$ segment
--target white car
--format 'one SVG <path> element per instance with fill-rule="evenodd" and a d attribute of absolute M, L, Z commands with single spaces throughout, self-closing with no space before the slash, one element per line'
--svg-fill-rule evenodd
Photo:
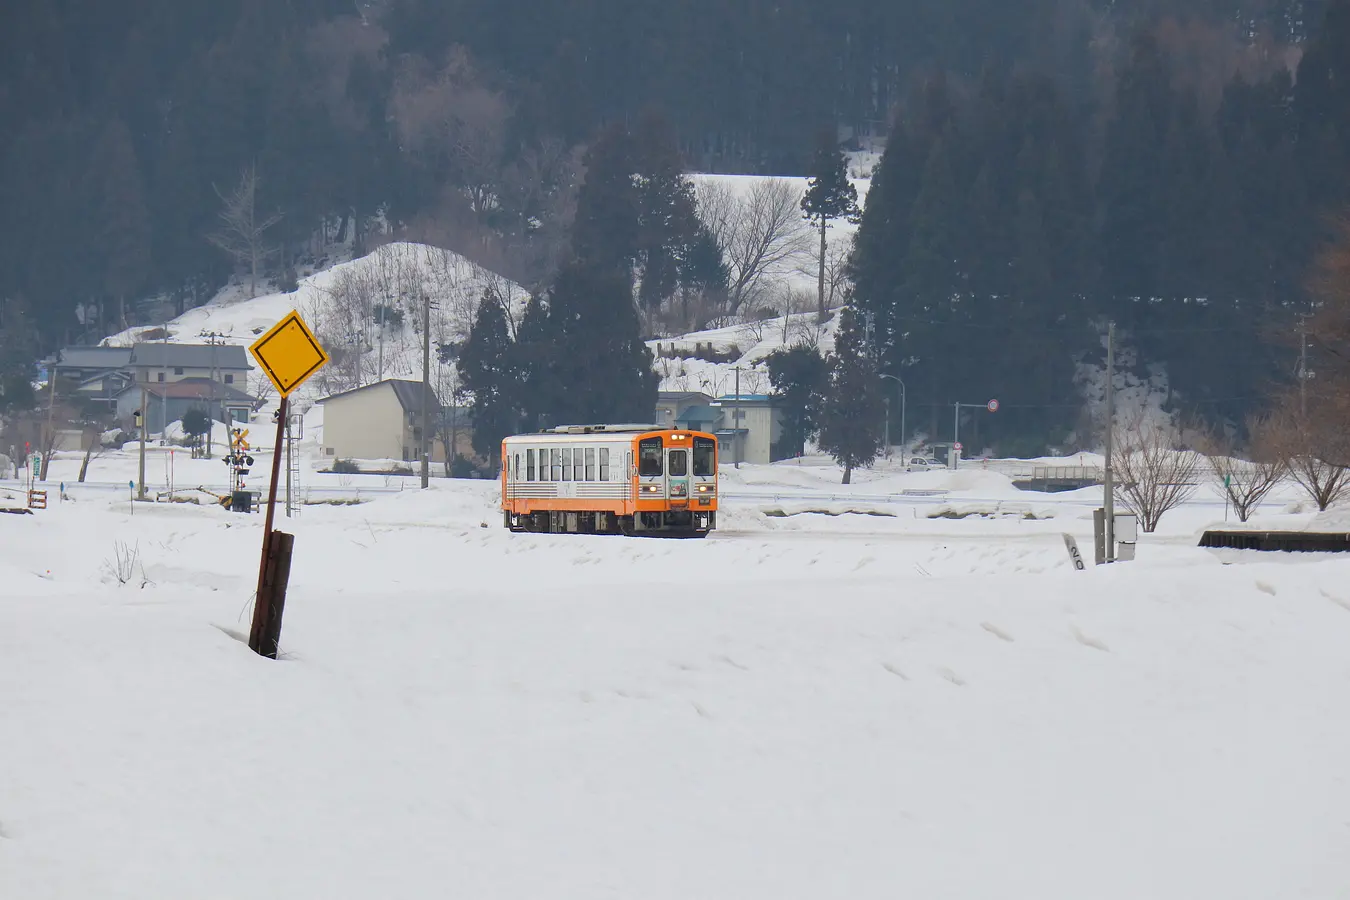
<path fill-rule="evenodd" d="M 906 472 L 924 471 L 948 468 L 938 460 L 932 458 L 916 457 L 909 458 L 906 468 Z"/>

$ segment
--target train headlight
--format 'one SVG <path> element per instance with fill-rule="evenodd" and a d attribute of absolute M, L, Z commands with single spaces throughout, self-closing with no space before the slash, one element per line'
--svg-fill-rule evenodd
<path fill-rule="evenodd" d="M 697 487 L 697 493 L 711 493 L 713 490 L 713 485 L 709 484 L 699 484 Z"/>
<path fill-rule="evenodd" d="M 660 493 L 661 487 L 657 484 L 649 484 L 641 486 L 641 493 L 653 494 Z"/>

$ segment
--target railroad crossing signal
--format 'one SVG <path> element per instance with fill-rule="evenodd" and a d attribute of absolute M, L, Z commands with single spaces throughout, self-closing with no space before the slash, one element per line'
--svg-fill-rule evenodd
<path fill-rule="evenodd" d="M 329 362 L 330 358 L 296 311 L 292 311 L 251 346 L 250 351 L 281 396 L 285 398 L 313 374 Z"/>

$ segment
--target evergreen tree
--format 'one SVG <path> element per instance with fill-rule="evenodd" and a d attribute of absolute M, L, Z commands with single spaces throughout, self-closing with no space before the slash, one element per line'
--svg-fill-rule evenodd
<path fill-rule="evenodd" d="M 820 446 L 844 468 L 842 484 L 850 484 L 853 468 L 870 466 L 882 449 L 883 402 L 876 365 L 866 351 L 861 324 L 852 307 L 846 307 L 842 314 L 835 342 L 836 348 L 829 361 L 829 377 L 820 418 Z"/>
<path fill-rule="evenodd" d="M 564 266 L 556 278 L 548 298 L 550 343 L 543 365 L 544 377 L 552 382 L 547 413 L 552 424 L 580 424 L 650 421 L 655 407 L 658 383 L 650 350 L 642 341 L 637 312 L 632 300 L 631 280 L 623 270 L 575 259 Z"/>
<path fill-rule="evenodd" d="M 506 317 L 499 298 L 489 289 L 481 299 L 470 334 L 456 362 L 464 387 L 472 393 L 471 408 L 474 423 L 472 445 L 475 452 L 488 461 L 495 471 L 499 461 L 501 440 L 514 430 L 517 418 L 516 401 L 519 395 L 517 372 L 512 365 L 511 343 Z"/>
<path fill-rule="evenodd" d="M 115 120 L 105 128 L 96 145 L 93 155 L 91 191 L 97 199 L 94 249 L 103 272 L 103 290 L 118 303 L 120 328 L 128 327 L 125 300 L 144 285 L 150 273 L 150 224 L 138 165 L 129 132 L 121 120 Z"/>
<path fill-rule="evenodd" d="M 777 451 L 774 455 L 778 458 L 794 457 L 803 452 L 805 442 L 818 434 L 824 394 L 828 384 L 830 371 L 829 363 L 813 348 L 799 344 L 790 348 L 775 350 L 766 359 L 777 407 L 783 412 L 782 430 Z"/>
<path fill-rule="evenodd" d="M 542 427 L 541 420 L 552 407 L 557 384 L 549 375 L 548 368 L 552 343 L 548 311 L 538 296 L 531 296 L 523 313 L 512 349 L 512 367 L 520 393 L 518 405 L 522 418 L 521 430 L 533 432 Z"/>
<path fill-rule="evenodd" d="M 684 177 L 674 134 L 666 119 L 651 112 L 641 121 L 635 142 L 637 206 L 637 271 L 640 279 L 639 300 L 643 308 L 655 313 L 676 291 L 680 274 L 680 258 L 685 248 L 697 240 L 700 229 L 692 183 Z"/>
<path fill-rule="evenodd" d="M 823 322 L 826 316 L 825 301 L 825 267 L 827 243 L 826 233 L 829 222 L 841 218 L 856 224 L 862 214 L 858 206 L 856 189 L 848 177 L 846 157 L 829 133 L 822 133 L 809 169 L 808 187 L 800 203 L 805 217 L 819 229 L 820 238 L 818 268 L 818 320 Z"/>
<path fill-rule="evenodd" d="M 0 418 L 32 409 L 38 403 L 32 383 L 35 375 L 34 364 L 37 354 L 36 334 L 24 303 L 17 299 L 0 299 Z"/>

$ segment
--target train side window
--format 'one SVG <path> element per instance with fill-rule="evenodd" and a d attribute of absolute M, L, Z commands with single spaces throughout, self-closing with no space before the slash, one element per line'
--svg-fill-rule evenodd
<path fill-rule="evenodd" d="M 585 451 L 585 480 L 589 482 L 595 481 L 595 475 L 596 453 L 595 448 L 587 448 Z"/>
<path fill-rule="evenodd" d="M 559 449 L 551 449 L 552 477 L 552 481 L 563 481 L 562 470 L 562 455 Z"/>
<path fill-rule="evenodd" d="M 563 448 L 561 451 L 561 465 L 562 469 L 561 476 L 562 481 L 572 481 L 572 455 L 571 448 Z"/>
<path fill-rule="evenodd" d="M 693 475 L 707 477 L 716 475 L 716 441 L 706 438 L 695 438 L 693 452 Z"/>
<path fill-rule="evenodd" d="M 599 480 L 605 482 L 610 480 L 610 474 L 609 451 L 608 447 L 599 449 Z"/>
<path fill-rule="evenodd" d="M 510 472 L 511 479 L 517 481 L 521 480 L 521 461 L 520 454 L 516 453 L 514 456 L 514 460 Z"/>
<path fill-rule="evenodd" d="M 527 449 L 526 454 L 526 480 L 531 482 L 535 481 L 536 466 L 534 449 Z"/>
<path fill-rule="evenodd" d="M 659 476 L 663 474 L 663 456 L 662 439 L 658 437 L 642 439 L 639 443 L 639 476 Z"/>

